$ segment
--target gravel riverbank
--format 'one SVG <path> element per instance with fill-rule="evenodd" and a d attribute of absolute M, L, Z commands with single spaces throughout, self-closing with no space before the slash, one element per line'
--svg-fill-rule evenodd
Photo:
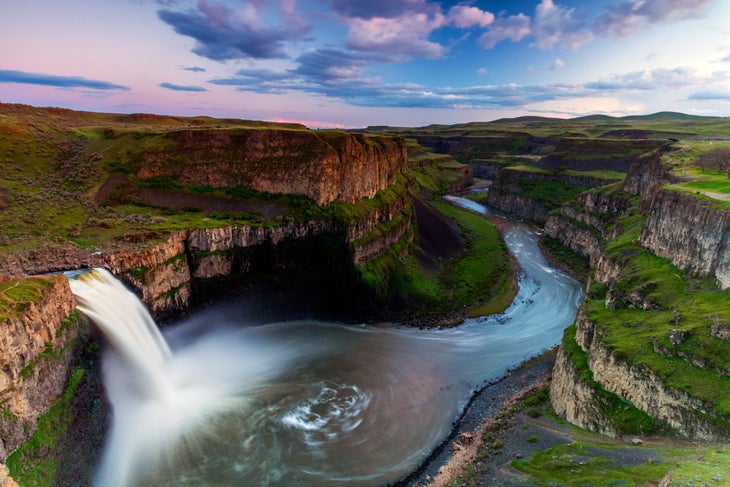
<path fill-rule="evenodd" d="M 476 449 L 475 441 L 477 441 L 481 427 L 506 405 L 529 390 L 546 383 L 554 363 L 556 347 L 536 357 L 525 362 L 499 379 L 486 385 L 474 394 L 462 415 L 454 424 L 451 433 L 413 473 L 392 485 L 396 487 L 402 487 L 418 485 L 438 485 L 447 477 L 457 474 L 470 459 L 468 449 Z M 440 473 L 442 478 L 438 481 Z"/>

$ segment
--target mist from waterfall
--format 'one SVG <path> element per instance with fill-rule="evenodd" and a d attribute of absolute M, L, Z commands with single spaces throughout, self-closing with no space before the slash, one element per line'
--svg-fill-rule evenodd
<path fill-rule="evenodd" d="M 142 302 L 108 271 L 99 268 L 69 280 L 80 310 L 95 322 L 112 346 L 105 351 L 102 364 L 106 393 L 112 408 L 112 422 L 103 459 L 95 480 L 97 486 L 134 486 L 139 474 L 157 464 L 174 463 L 183 448 L 199 448 L 207 441 L 200 436 L 199 426 L 231 411 L 241 411 L 246 409 L 246 392 L 285 369 L 296 353 L 249 335 L 245 341 L 232 330 L 218 327 L 208 322 L 205 334 L 182 342 L 173 352 Z"/>
<path fill-rule="evenodd" d="M 583 295 L 581 284 L 545 262 L 538 245 L 538 233 L 531 227 L 508 219 L 503 222 L 506 243 L 521 265 L 520 289 L 512 305 L 504 313 L 469 320 L 457 328 L 421 330 L 387 323 L 358 326 L 307 320 L 252 325 L 242 318 L 248 309 L 246 301 L 222 303 L 184 318 L 160 333 L 141 303 L 107 272 L 100 269 L 71 282 L 82 311 L 92 318 L 110 339 L 101 356 L 105 390 L 112 410 L 112 420 L 96 484 L 101 486 L 164 485 L 214 486 L 231 485 L 371 486 L 392 483 L 411 472 L 451 430 L 452 424 L 475 389 L 503 375 L 509 368 L 559 342 L 564 329 L 572 322 Z"/>

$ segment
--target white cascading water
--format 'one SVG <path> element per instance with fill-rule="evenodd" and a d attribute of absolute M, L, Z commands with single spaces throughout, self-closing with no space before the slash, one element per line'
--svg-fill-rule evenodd
<path fill-rule="evenodd" d="M 206 334 L 180 343 L 173 353 L 142 302 L 108 271 L 100 268 L 70 279 L 71 288 L 81 311 L 95 322 L 111 344 L 103 355 L 104 386 L 112 409 L 113 418 L 102 463 L 96 475 L 95 484 L 106 487 L 137 485 L 139 473 L 180 453 L 180 448 L 202 442 L 200 436 L 206 436 L 205 426 L 215 423 L 214 418 L 232 411 L 245 411 L 247 402 L 245 392 L 280 373 L 295 354 L 290 354 L 255 338 L 243 341 L 229 330 L 216 329 L 215 323 L 205 323 Z"/>
<path fill-rule="evenodd" d="M 137 368 L 139 373 L 148 379 L 141 384 L 148 386 L 147 393 L 151 395 L 165 395 L 170 393 L 171 384 L 168 378 L 164 376 L 164 365 L 172 356 L 170 349 L 151 316 L 140 300 L 108 271 L 101 267 L 90 272 L 82 274 L 69 282 L 76 299 L 78 308 L 87 316 L 94 321 L 111 343 L 115 350 L 127 360 L 128 365 Z"/>

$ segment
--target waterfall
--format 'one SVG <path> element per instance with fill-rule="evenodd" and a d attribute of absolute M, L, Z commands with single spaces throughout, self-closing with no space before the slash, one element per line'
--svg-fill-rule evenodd
<path fill-rule="evenodd" d="M 177 327 L 179 331 L 198 330 L 188 335 L 174 333 L 173 352 L 142 302 L 109 272 L 103 269 L 95 269 L 90 272 L 67 276 L 79 309 L 95 323 L 109 341 L 101 359 L 105 391 L 111 407 L 112 421 L 103 457 L 95 478 L 96 486 L 119 487 L 155 483 L 142 480 L 146 473 L 169 464 L 187 464 L 182 459 L 220 433 L 216 428 L 222 418 L 245 411 L 252 391 L 287 369 L 289 363 L 301 352 L 286 349 L 259 338 L 255 332 L 246 333 L 226 326 L 225 320 L 213 314 L 186 320 L 187 325 Z"/>
<path fill-rule="evenodd" d="M 146 384 L 147 394 L 170 395 L 172 386 L 169 379 L 165 377 L 164 365 L 172 356 L 169 346 L 142 302 L 108 271 L 102 268 L 97 268 L 69 281 L 72 291 L 76 298 L 78 307 L 84 314 L 94 321 L 118 353 L 126 359 L 129 365 L 137 370 L 141 376 L 147 378 Z"/>

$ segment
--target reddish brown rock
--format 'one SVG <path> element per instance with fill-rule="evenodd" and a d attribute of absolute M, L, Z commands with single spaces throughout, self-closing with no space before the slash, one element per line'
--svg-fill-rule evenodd
<path fill-rule="evenodd" d="M 142 179 L 157 178 L 173 179 L 184 185 L 202 185 L 219 188 L 244 186 L 263 192 L 307 195 L 320 204 L 327 204 L 335 201 L 352 202 L 371 196 L 395 183 L 395 177 L 407 169 L 407 154 L 404 139 L 398 138 L 327 131 L 318 132 L 302 130 L 257 130 L 241 129 L 209 130 L 180 130 L 165 134 L 163 143 L 142 149 L 133 164 L 137 176 Z"/>

